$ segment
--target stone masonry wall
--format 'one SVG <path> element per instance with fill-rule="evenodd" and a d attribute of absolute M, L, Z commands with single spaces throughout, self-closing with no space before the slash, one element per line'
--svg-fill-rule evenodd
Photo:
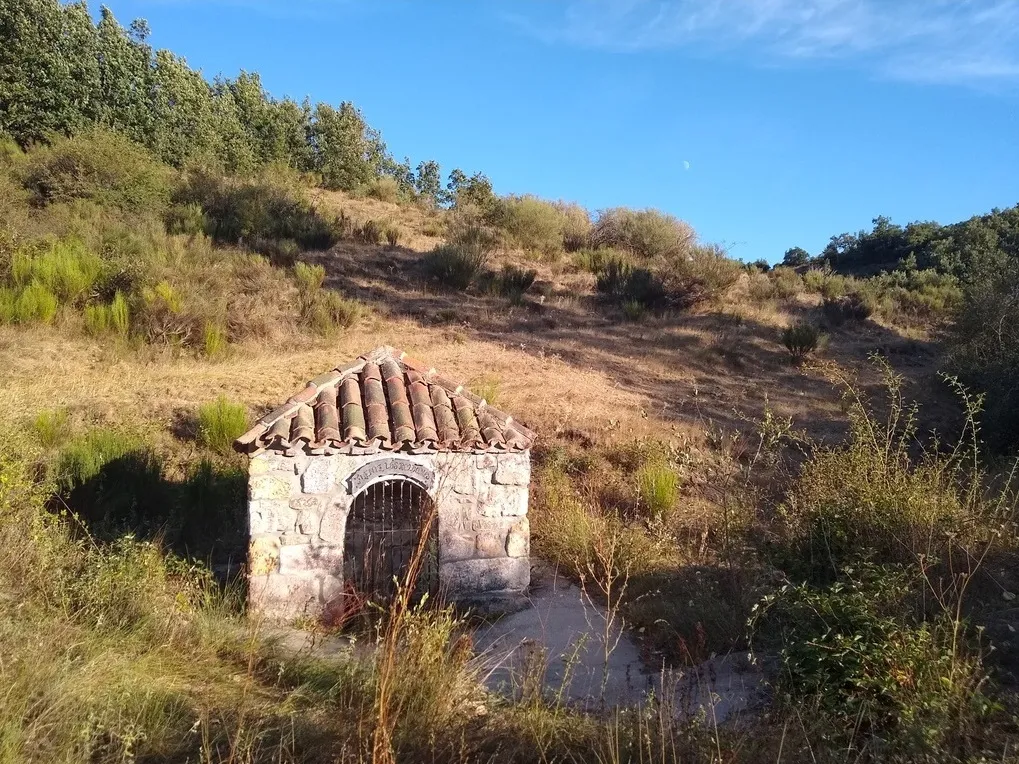
<path fill-rule="evenodd" d="M 252 458 L 249 465 L 249 604 L 251 611 L 273 619 L 322 615 L 342 597 L 344 541 L 347 515 L 355 498 L 349 491 L 349 476 L 368 463 L 395 457 L 429 467 L 435 474 L 435 484 L 426 488 L 438 507 L 439 563 L 440 590 L 448 600 L 484 605 L 519 596 L 529 584 L 529 531 L 527 511 L 530 472 L 529 453 L 412 455 L 383 453 L 370 455 L 290 456 L 266 451 Z"/>

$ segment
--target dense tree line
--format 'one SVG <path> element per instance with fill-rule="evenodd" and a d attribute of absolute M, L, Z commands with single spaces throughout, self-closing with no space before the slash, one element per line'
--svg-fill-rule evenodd
<path fill-rule="evenodd" d="M 105 6 L 96 22 L 84 2 L 65 5 L 57 0 L 0 0 L 0 131 L 24 147 L 50 141 L 54 135 L 73 135 L 97 126 L 116 131 L 149 148 L 164 162 L 178 168 L 200 165 L 242 175 L 269 163 L 283 164 L 302 172 L 317 172 L 324 186 L 348 191 L 363 187 L 384 176 L 394 179 L 401 192 L 428 197 L 439 203 L 453 203 L 463 189 L 469 193 L 488 182 L 481 174 L 468 178 L 459 169 L 450 174 L 446 189 L 441 186 L 439 164 L 422 161 L 414 172 L 409 161 L 394 161 L 380 135 L 350 101 L 337 106 L 274 98 L 264 89 L 257 73 L 242 72 L 234 79 L 218 76 L 210 82 L 178 55 L 148 45 L 149 26 L 141 19 L 124 28 Z"/>
<path fill-rule="evenodd" d="M 872 230 L 835 235 L 814 261 L 837 272 L 863 274 L 892 269 L 902 266 L 923 269 L 930 268 L 964 278 L 977 261 L 997 253 L 1019 258 L 1019 205 L 1004 210 L 996 209 L 987 214 L 949 225 L 929 221 L 913 222 L 901 227 L 882 215 L 874 219 Z"/>

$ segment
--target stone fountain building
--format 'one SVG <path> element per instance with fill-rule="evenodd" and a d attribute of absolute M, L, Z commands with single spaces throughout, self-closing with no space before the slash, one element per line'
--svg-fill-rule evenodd
<path fill-rule="evenodd" d="M 456 383 L 391 347 L 381 347 L 346 365 L 320 375 L 237 440 L 234 447 L 249 455 L 249 611 L 271 618 L 329 617 L 348 612 L 354 603 L 390 595 L 414 559 L 419 572 L 415 587 L 454 602 L 500 607 L 516 602 L 529 584 L 529 530 L 527 514 L 533 432 Z"/>

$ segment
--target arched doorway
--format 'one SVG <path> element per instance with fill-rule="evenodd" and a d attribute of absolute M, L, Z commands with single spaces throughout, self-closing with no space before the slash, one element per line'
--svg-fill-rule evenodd
<path fill-rule="evenodd" d="M 376 601 L 389 599 L 396 593 L 396 583 L 404 584 L 408 570 L 422 540 L 422 534 L 427 531 L 414 590 L 415 598 L 427 593 L 434 595 L 438 589 L 438 531 L 435 505 L 425 490 L 415 483 L 404 479 L 390 479 L 370 484 L 356 496 L 346 522 L 344 553 L 344 573 L 346 581 L 356 592 Z"/>

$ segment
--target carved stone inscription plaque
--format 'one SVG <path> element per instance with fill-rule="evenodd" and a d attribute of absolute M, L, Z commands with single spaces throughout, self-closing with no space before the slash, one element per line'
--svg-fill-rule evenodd
<path fill-rule="evenodd" d="M 376 460 L 365 464 L 350 475 L 349 480 L 350 495 L 356 495 L 368 485 L 383 477 L 402 477 L 416 482 L 427 490 L 432 489 L 434 482 L 434 472 L 427 466 L 407 459 L 395 457 L 389 457 Z"/>

